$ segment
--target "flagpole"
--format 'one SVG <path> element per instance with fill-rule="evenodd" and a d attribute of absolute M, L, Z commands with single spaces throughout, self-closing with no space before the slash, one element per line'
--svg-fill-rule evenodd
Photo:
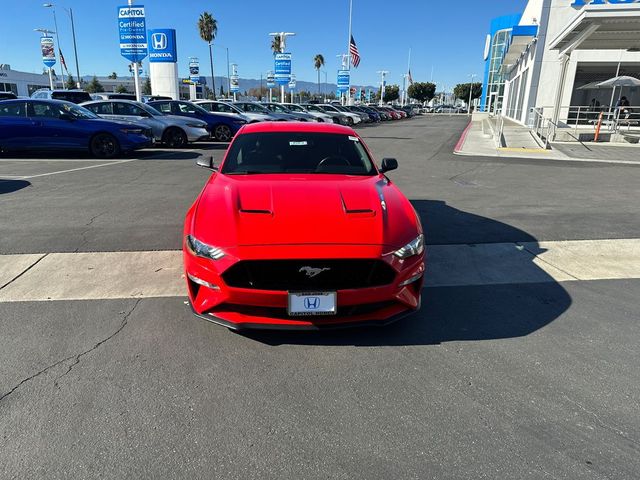
<path fill-rule="evenodd" d="M 408 65 L 406 78 L 406 82 L 409 83 L 410 72 L 411 54 L 411 46 L 409 49 L 408 61 Z M 402 106 L 405 106 L 406 102 L 408 98 L 408 91 L 407 93 L 408 84 L 404 90 L 404 94 Z"/>
<path fill-rule="evenodd" d="M 353 1 L 349 0 L 349 26 L 348 31 L 347 54 L 347 70 L 351 71 L 351 48 L 352 26 L 352 5 Z M 346 93 L 346 105 L 351 105 L 350 86 L 349 84 L 349 89 Z"/>

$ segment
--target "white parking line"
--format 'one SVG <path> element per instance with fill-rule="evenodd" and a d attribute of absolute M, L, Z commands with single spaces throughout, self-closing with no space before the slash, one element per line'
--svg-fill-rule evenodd
<path fill-rule="evenodd" d="M 21 179 L 30 179 L 54 175 L 79 171 L 84 170 L 97 168 L 119 164 L 131 162 L 136 161 L 136 159 L 131 159 L 127 160 L 122 160 L 105 163 L 97 165 L 93 165 L 71 169 L 64 170 L 40 174 L 25 176 L 21 177 Z"/>
<path fill-rule="evenodd" d="M 510 284 L 519 284 L 640 278 L 640 239 L 620 239 L 616 240 L 599 240 L 486 244 L 478 245 L 441 245 L 429 247 L 425 280 L 426 287 L 459 287 Z M 182 253 L 178 251 L 148 251 L 142 252 L 53 253 L 46 255 L 0 255 L 0 302 L 63 300 L 85 300 L 160 297 L 182 297 L 186 295 L 186 288 L 182 273 Z"/>
<path fill-rule="evenodd" d="M 24 163 L 22 162 L 47 163 L 75 162 L 78 163 L 97 163 L 104 162 L 104 159 L 45 159 L 23 158 L 0 158 L 0 163 L 4 162 L 7 163 Z"/>

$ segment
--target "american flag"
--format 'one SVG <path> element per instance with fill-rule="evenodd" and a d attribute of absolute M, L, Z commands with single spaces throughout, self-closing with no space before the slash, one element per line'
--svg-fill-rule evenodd
<path fill-rule="evenodd" d="M 62 65 L 67 72 L 68 72 L 68 70 L 65 59 L 62 53 L 61 49 L 59 49 L 59 54 L 61 62 Z"/>
<path fill-rule="evenodd" d="M 408 77 L 409 85 L 412 85 L 414 83 L 413 80 L 410 69 L 408 71 Z"/>
<path fill-rule="evenodd" d="M 352 65 L 356 68 L 359 66 L 360 62 L 360 57 L 356 43 L 353 37 L 354 36 L 351 36 L 350 43 L 350 52 Z"/>

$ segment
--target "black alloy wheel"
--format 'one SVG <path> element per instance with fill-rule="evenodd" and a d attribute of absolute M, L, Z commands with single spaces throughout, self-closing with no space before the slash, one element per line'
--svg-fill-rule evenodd
<path fill-rule="evenodd" d="M 92 138 L 89 146 L 90 152 L 94 157 L 105 159 L 115 158 L 120 152 L 120 147 L 118 141 L 113 135 L 106 133 L 99 133 Z"/>
<path fill-rule="evenodd" d="M 163 141 L 168 147 L 173 148 L 181 148 L 185 147 L 188 143 L 188 139 L 185 132 L 179 128 L 174 127 L 168 129 L 163 136 Z"/>
<path fill-rule="evenodd" d="M 229 142 L 232 138 L 232 133 L 229 127 L 226 125 L 221 124 L 216 126 L 214 130 L 214 138 L 219 142 Z"/>

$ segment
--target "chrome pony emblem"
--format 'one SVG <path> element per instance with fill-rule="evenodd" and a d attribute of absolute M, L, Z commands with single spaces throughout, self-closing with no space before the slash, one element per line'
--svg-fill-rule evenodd
<path fill-rule="evenodd" d="M 327 267 L 328 268 L 315 268 L 308 266 L 304 266 L 299 269 L 299 273 L 300 273 L 304 272 L 307 276 L 309 278 L 313 278 L 322 273 L 325 271 L 330 271 L 331 269 Z"/>

